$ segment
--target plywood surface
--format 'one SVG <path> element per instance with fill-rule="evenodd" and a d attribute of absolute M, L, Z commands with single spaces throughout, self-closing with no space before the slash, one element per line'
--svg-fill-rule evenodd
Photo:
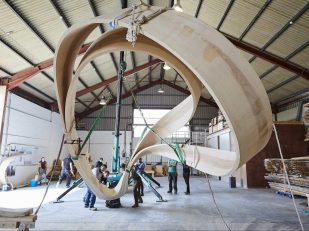
<path fill-rule="evenodd" d="M 182 148 L 183 155 L 189 165 L 212 175 L 225 175 L 229 174 L 250 159 L 265 146 L 271 134 L 272 117 L 269 101 L 262 83 L 250 65 L 233 45 L 218 32 L 201 21 L 188 15 L 169 10 L 141 25 L 141 32 L 134 47 L 125 40 L 125 34 L 131 22 L 131 16 L 120 19 L 118 28 L 105 33 L 93 43 L 84 55 L 73 76 L 73 66 L 79 50 L 89 34 L 101 23 L 106 23 L 121 13 L 117 12 L 110 12 L 106 15 L 94 18 L 72 26 L 62 37 L 57 48 L 55 59 L 56 88 L 59 108 L 65 129 L 67 140 L 76 140 L 78 136 L 75 127 L 74 111 L 77 79 L 83 68 L 96 57 L 107 53 L 125 50 L 146 52 L 167 62 L 183 77 L 191 93 L 186 99 L 167 114 L 152 127 L 154 133 L 149 130 L 138 144 L 128 165 L 129 169 L 142 155 L 153 154 L 158 154 L 171 158 L 176 158 L 173 150 L 168 145 L 160 145 L 160 137 L 166 137 L 187 123 L 194 114 L 203 86 L 209 91 L 227 120 L 233 138 L 235 142 L 235 149 L 231 152 L 216 150 L 204 147 L 186 146 Z M 124 174 L 115 189 L 109 189 L 99 184 L 90 171 L 88 164 L 83 156 L 79 156 L 78 160 L 74 161 L 78 170 L 89 187 L 101 198 L 110 199 L 119 197 L 127 191 L 127 183 L 128 173 Z M 158 10 L 158 7 L 140 7 L 136 10 L 138 19 L 148 15 Z M 67 146 L 71 155 L 76 156 L 78 152 L 78 145 L 72 144 Z"/>

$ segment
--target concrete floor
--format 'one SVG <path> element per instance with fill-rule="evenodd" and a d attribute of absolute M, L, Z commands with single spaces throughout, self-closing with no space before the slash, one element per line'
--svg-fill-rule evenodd
<path fill-rule="evenodd" d="M 216 209 L 211 196 L 206 179 L 201 177 L 191 177 L 191 196 L 183 195 L 184 187 L 183 177 L 179 177 L 178 195 L 167 194 L 167 177 L 162 178 L 155 178 L 163 185 L 158 190 L 168 202 L 162 203 L 156 203 L 156 197 L 149 190 L 145 190 L 144 203 L 138 208 L 131 208 L 133 197 L 131 189 L 121 200 L 123 208 L 117 209 L 109 209 L 105 207 L 105 201 L 97 200 L 96 206 L 99 211 L 93 211 L 83 208 L 82 198 L 85 192 L 85 188 L 78 188 L 64 198 L 65 203 L 57 204 L 50 203 L 65 189 L 55 189 L 55 185 L 51 186 L 45 203 L 39 212 L 35 230 L 227 230 Z M 224 218 L 231 230 L 301 230 L 296 215 L 291 199 L 276 195 L 268 189 L 230 189 L 227 183 L 213 179 L 211 185 L 215 194 L 215 198 Z M 44 192 L 45 185 L 40 187 L 19 189 L 12 192 L 0 192 L 0 207 L 22 207 L 37 206 Z M 297 204 L 305 229 L 309 231 L 309 219 L 308 210 L 305 199 L 296 199 Z"/>

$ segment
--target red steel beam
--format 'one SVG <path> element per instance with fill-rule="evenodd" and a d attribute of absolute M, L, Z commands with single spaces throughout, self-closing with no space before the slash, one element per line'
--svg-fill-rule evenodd
<path fill-rule="evenodd" d="M 177 85 L 172 84 L 172 83 L 165 80 L 163 80 L 162 83 L 181 92 L 187 95 L 191 95 L 191 92 L 190 91 L 183 88 Z M 200 101 L 204 102 L 213 107 L 214 107 L 218 108 L 217 104 L 213 101 L 210 100 L 203 97 L 200 97 Z"/>
<path fill-rule="evenodd" d="M 30 78 L 50 67 L 54 65 L 53 64 L 54 59 L 52 58 L 35 65 L 37 66 L 30 67 L 19 72 L 9 77 L 8 89 L 9 91 L 13 89 L 18 86 L 25 81 Z M 90 46 L 92 44 L 85 44 L 79 51 L 78 55 L 85 53 Z"/>
<path fill-rule="evenodd" d="M 84 118 L 90 114 L 102 108 L 102 105 L 98 105 L 94 107 L 93 107 L 88 110 L 85 110 L 85 111 L 78 114 L 77 115 L 78 120 L 80 120 Z M 161 83 L 161 80 L 156 80 L 158 81 L 154 81 L 148 84 L 136 89 L 132 91 L 134 95 L 135 94 L 136 94 L 152 87 Z M 107 102 L 107 105 L 109 105 L 113 104 L 117 102 L 117 100 L 115 97 Z M 131 96 L 131 92 L 125 93 L 127 94 L 122 95 L 122 99 L 123 99 L 127 98 Z"/>
<path fill-rule="evenodd" d="M 183 88 L 173 84 L 165 80 L 161 81 L 162 80 L 158 80 L 150 83 L 137 89 L 133 90 L 134 95 L 135 94 L 139 93 L 156 85 L 160 84 L 164 84 L 173 88 L 185 94 L 189 95 L 191 94 L 190 91 L 187 90 Z M 80 120 L 84 118 L 90 114 L 98 110 L 102 107 L 102 105 L 98 105 L 94 107 L 81 113 L 77 114 L 77 118 Z M 210 105 L 211 106 L 218 108 L 217 104 L 214 102 L 207 99 L 203 97 L 200 97 L 200 100 Z M 116 103 L 117 99 L 116 98 L 112 98 L 114 99 L 109 100 L 107 104 L 110 105 Z M 130 91 L 122 96 L 122 100 L 123 99 L 127 98 L 131 96 L 131 95 Z"/>
<path fill-rule="evenodd" d="M 247 43 L 240 41 L 236 38 L 232 36 L 225 33 L 221 32 L 224 36 L 232 42 L 236 47 L 252 54 L 265 60 L 281 67 L 300 76 L 309 81 L 309 70 L 294 63 L 287 61 L 282 58 L 270 53 L 269 52 L 260 50 L 259 48 Z"/>
<path fill-rule="evenodd" d="M 98 89 L 102 87 L 106 86 L 118 80 L 118 76 L 114 76 L 109 79 L 91 86 L 85 89 L 81 90 L 76 93 L 76 96 L 79 97 L 83 95 Z M 126 77 L 134 74 L 150 67 L 163 61 L 156 59 L 150 62 L 146 63 L 135 68 L 125 72 L 124 75 Z"/>

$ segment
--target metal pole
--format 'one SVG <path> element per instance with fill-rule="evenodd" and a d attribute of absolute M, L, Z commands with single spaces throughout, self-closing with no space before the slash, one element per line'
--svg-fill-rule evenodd
<path fill-rule="evenodd" d="M 119 138 L 120 134 L 119 132 L 120 124 L 121 106 L 122 92 L 123 80 L 124 72 L 126 69 L 126 64 L 124 60 L 124 51 L 120 51 L 120 66 L 118 72 L 118 85 L 117 94 L 116 113 L 115 132 L 114 148 L 115 148 L 112 164 L 112 172 L 118 172 L 120 167 L 119 160 Z"/>

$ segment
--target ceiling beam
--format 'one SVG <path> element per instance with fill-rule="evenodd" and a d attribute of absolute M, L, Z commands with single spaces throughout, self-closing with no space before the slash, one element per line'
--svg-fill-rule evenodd
<path fill-rule="evenodd" d="M 90 114 L 102 108 L 102 105 L 97 105 L 97 106 L 90 108 L 90 109 L 78 114 L 77 115 L 78 120 L 80 120 L 84 118 Z M 152 87 L 156 85 L 162 83 L 160 82 L 162 81 L 159 80 L 155 81 L 143 86 L 132 91 L 134 95 L 135 94 L 136 94 Z M 115 97 L 107 102 L 107 105 L 111 105 L 116 103 L 117 101 L 117 99 Z M 122 95 L 122 99 L 125 99 L 131 96 L 131 92 L 129 92 Z"/>
<path fill-rule="evenodd" d="M 99 14 L 95 5 L 94 1 L 92 0 L 88 0 L 88 2 L 93 14 L 95 17 L 99 16 Z M 117 63 L 115 57 L 113 53 L 109 53 L 111 59 L 113 63 L 114 67 L 116 71 L 117 74 L 118 72 L 118 68 Z M 101 34 L 105 33 L 105 31 L 104 27 L 102 23 L 101 24 L 100 22 L 99 27 Z M 110 88 L 108 86 L 107 89 L 112 97 L 114 98 L 115 97 Z"/>
<path fill-rule="evenodd" d="M 91 86 L 85 89 L 83 89 L 77 92 L 76 95 L 78 97 L 93 91 L 103 87 L 107 86 L 112 83 L 118 80 L 118 76 L 117 75 L 115 76 L 110 78 L 104 81 Z M 161 60 L 157 59 L 154 60 L 148 63 L 138 66 L 134 69 L 124 72 L 124 76 L 126 77 L 134 74 L 145 69 L 161 62 Z"/>
<path fill-rule="evenodd" d="M 164 84 L 187 95 L 191 95 L 191 92 L 190 91 L 183 88 L 177 85 L 175 85 L 168 81 L 164 80 L 163 79 L 162 84 Z M 213 101 L 210 100 L 203 97 L 200 97 L 200 101 L 204 102 L 213 107 L 214 107 L 218 108 L 217 104 Z"/>
<path fill-rule="evenodd" d="M 50 2 L 54 8 L 55 10 L 62 19 L 67 28 L 71 27 L 72 26 L 65 14 L 58 4 L 58 3 L 59 2 L 55 1 L 50 0 Z M 85 80 L 84 82 L 80 76 L 79 77 L 78 79 L 84 87 L 86 88 L 90 87 L 85 83 Z M 99 99 L 97 95 L 93 92 L 91 94 L 97 99 Z M 92 67 L 95 69 L 96 73 L 98 73 L 96 68 L 93 64 L 93 62 L 91 62 Z M 100 79 L 100 75 L 98 75 L 99 77 Z"/>
<path fill-rule="evenodd" d="M 249 24 L 245 29 L 241 35 L 238 39 L 240 41 L 241 41 L 253 26 L 260 17 L 262 14 L 267 8 L 271 2 L 271 0 L 266 0 L 263 6 L 262 7 L 252 20 Z"/>
<path fill-rule="evenodd" d="M 240 49 L 241 49 L 263 59 L 289 71 L 299 75 L 305 79 L 309 81 L 309 71 L 302 67 L 294 63 L 284 60 L 284 59 L 277 56 L 266 51 L 263 51 L 256 47 L 250 44 L 246 43 L 242 41 L 238 41 L 238 39 L 232 36 L 225 33 L 221 32 L 225 37 L 231 41 L 234 45 Z"/>
<path fill-rule="evenodd" d="M 198 18 L 198 16 L 200 12 L 201 7 L 203 3 L 203 0 L 199 0 L 199 1 L 195 14 L 195 18 Z"/>
<path fill-rule="evenodd" d="M 51 110 L 51 108 L 50 103 L 49 103 L 34 95 L 29 92 L 26 91 L 18 87 L 11 91 L 12 93 L 17 95 L 27 100 L 36 104 L 49 110 Z"/>
<path fill-rule="evenodd" d="M 160 73 L 160 80 L 163 81 L 164 79 L 165 74 L 164 63 L 161 64 Z"/>
<path fill-rule="evenodd" d="M 283 61 L 287 61 L 303 50 L 309 45 L 309 41 L 306 42 L 291 53 L 283 59 L 285 60 Z M 275 65 L 263 73 L 259 76 L 260 78 L 261 79 L 265 77 L 270 73 L 279 67 L 277 66 L 279 65 Z"/>
<path fill-rule="evenodd" d="M 56 101 L 55 99 L 39 89 L 30 84 L 26 82 L 25 81 L 24 85 L 32 89 L 40 94 L 54 102 Z"/>
<path fill-rule="evenodd" d="M 177 80 L 179 74 L 178 73 L 177 71 L 173 82 L 174 86 L 176 84 L 176 80 Z"/>
<path fill-rule="evenodd" d="M 228 5 L 219 23 L 217 27 L 217 30 L 220 31 L 220 29 L 226 18 L 235 1 L 236 0 L 230 0 Z"/>
<path fill-rule="evenodd" d="M 309 87 L 308 87 L 304 89 L 296 92 L 281 99 L 274 103 L 279 107 L 279 108 L 283 106 L 283 105 L 290 104 L 290 103 L 295 101 L 295 97 L 296 98 L 306 93 L 308 93 L 309 95 Z M 284 101 L 288 101 L 290 102 L 285 103 Z M 290 100 L 292 99 L 292 101 L 289 101 Z"/>
<path fill-rule="evenodd" d="M 32 67 L 27 68 L 14 74 L 10 77 L 10 82 L 8 85 L 8 90 L 11 90 L 18 86 L 25 81 L 36 75 L 41 72 L 53 66 L 53 63 L 54 59 L 52 58 L 35 65 Z M 88 45 L 84 45 L 79 51 L 79 55 L 85 53 L 86 51 L 90 46 L 90 44 L 86 44 Z"/>
<path fill-rule="evenodd" d="M 24 85 L 39 93 L 40 94 L 54 102 L 56 101 L 55 99 L 44 92 L 38 89 L 30 84 L 26 82 L 25 81 Z M 7 90 L 9 90 L 8 86 L 9 86 L 10 81 L 9 77 L 5 77 L 0 79 L 0 83 L 1 85 L 5 85 L 7 86 Z M 25 98 L 30 98 L 30 100 L 32 95 L 33 100 L 30 101 L 34 102 L 37 98 L 37 97 L 30 93 L 28 95 L 26 94 L 22 94 L 25 95 Z M 11 73 L 5 69 L 3 69 L 3 71 L 10 75 L 11 75 Z M 42 105 L 39 101 L 38 105 Z M 12 90 L 14 89 L 10 89 L 10 91 Z M 46 103 L 48 102 L 43 101 Z M 45 107 L 44 104 L 43 107 Z M 49 107 L 48 107 L 49 109 L 51 108 Z M 19 92 L 21 92 L 20 90 Z"/>
<path fill-rule="evenodd" d="M 9 8 L 10 8 L 13 13 L 18 16 L 23 23 L 37 36 L 48 48 L 53 54 L 55 51 L 51 44 L 46 40 L 46 39 L 24 15 L 15 7 L 13 3 L 15 1 L 8 0 L 4 0 L 4 1 Z"/>
<path fill-rule="evenodd" d="M 284 81 L 273 87 L 268 90 L 267 89 L 267 94 L 269 94 L 274 91 L 291 82 L 292 81 L 296 80 L 296 79 L 300 77 L 297 75 L 295 75 L 290 78 Z"/>
<path fill-rule="evenodd" d="M 149 82 L 153 81 L 152 80 L 152 68 L 150 67 L 148 68 L 148 72 Z M 149 55 L 148 58 L 148 62 L 151 62 L 152 60 L 152 56 Z"/>
<path fill-rule="evenodd" d="M 309 3 L 306 3 L 306 4 L 302 9 L 298 11 L 296 15 L 295 15 L 289 20 L 286 23 L 278 32 L 274 34 L 270 40 L 264 44 L 260 50 L 264 51 L 265 50 L 277 39 L 291 26 L 309 9 Z M 255 56 L 248 61 L 251 63 L 257 57 Z"/>

